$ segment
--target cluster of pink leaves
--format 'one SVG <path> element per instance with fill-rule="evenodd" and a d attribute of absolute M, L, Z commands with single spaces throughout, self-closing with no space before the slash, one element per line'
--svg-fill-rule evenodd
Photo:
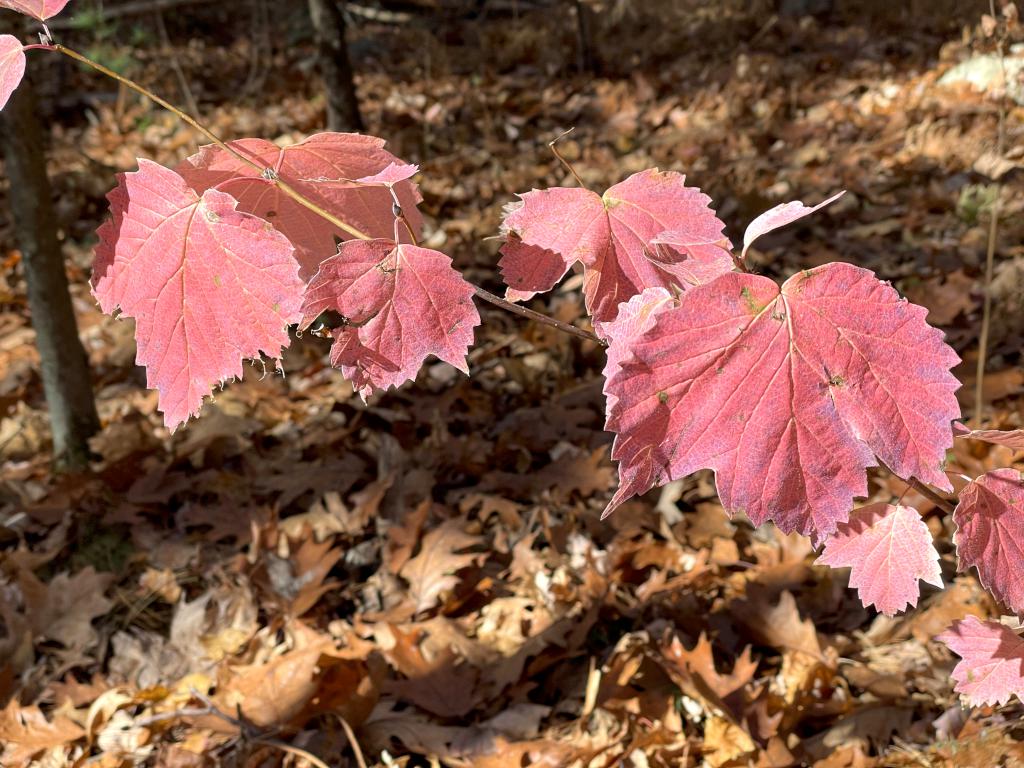
<path fill-rule="evenodd" d="M 609 342 L 606 368 L 607 429 L 615 434 L 613 456 L 619 463 L 620 485 L 605 514 L 632 497 L 702 469 L 713 469 L 721 501 L 730 514 L 744 513 L 757 526 L 771 520 L 785 532 L 798 531 L 823 545 L 819 564 L 850 568 L 850 583 L 864 604 L 890 616 L 918 603 L 920 581 L 942 588 L 939 556 L 922 515 L 908 506 L 877 503 L 855 508 L 855 499 L 867 495 L 866 469 L 882 463 L 898 476 L 952 491 L 943 466 L 959 413 L 951 368 L 960 361 L 939 332 L 925 322 L 926 309 L 910 304 L 869 271 L 837 262 L 795 274 L 781 286 L 745 271 L 744 260 L 753 240 L 824 207 L 839 195 L 811 208 L 792 201 L 757 217 L 745 232 L 741 254 L 735 258 L 705 195 L 685 185 L 682 175 L 651 170 L 635 175 L 600 195 L 579 188 L 527 192 L 506 209 L 501 265 L 509 300 L 522 300 L 552 288 L 576 263 L 582 268 L 585 299 L 597 332 Z M 962 492 L 954 516 L 960 569 L 976 567 L 983 584 L 1015 613 L 1024 609 L 1024 484 L 1017 472 L 999 469 L 973 481 Z M 958 690 L 974 703 L 996 703 L 1024 693 L 1024 641 L 1004 625 L 972 618 L 957 622 L 940 638 L 962 658 L 953 672 Z M 957 435 L 1024 449 L 1024 433 L 957 429 Z"/>
<path fill-rule="evenodd" d="M 866 470 L 882 462 L 898 476 L 953 490 L 942 466 L 959 414 L 951 369 L 959 359 L 925 320 L 926 311 L 905 301 L 867 270 L 836 262 L 797 274 L 779 286 L 742 268 L 753 240 L 819 209 L 794 202 L 778 206 L 750 223 L 738 258 L 706 196 L 679 175 L 652 169 L 633 175 L 599 195 L 584 189 L 556 188 L 526 193 L 505 211 L 501 268 L 512 302 L 549 290 L 576 265 L 582 268 L 585 301 L 596 332 L 608 342 L 605 394 L 621 484 L 605 514 L 634 496 L 700 469 L 712 469 L 726 510 L 810 536 L 823 547 L 818 563 L 851 569 L 850 582 L 863 602 L 890 616 L 918 602 L 920 580 L 942 587 L 939 559 L 926 524 L 914 508 L 883 503 L 854 508 L 854 499 L 867 495 Z M 430 354 L 467 372 L 466 355 L 480 318 L 472 302 L 474 291 L 444 254 L 415 244 L 421 230 L 414 166 L 403 164 L 374 137 L 329 132 L 285 149 L 255 138 L 204 148 L 172 170 L 142 159 L 109 195 L 112 217 L 99 230 L 92 290 L 104 311 L 135 318 L 138 355 L 171 429 L 193 416 L 216 385 L 241 375 L 244 358 L 279 358 L 292 324 L 308 327 L 327 309 L 343 316 L 330 357 L 362 395 L 411 380 Z M 1024 612 L 1024 483 L 1018 472 L 997 469 L 971 482 L 962 491 L 954 516 L 959 566 L 976 568 L 983 584 L 1015 613 Z M 1024 699 L 1024 640 L 1004 624 L 968 617 L 939 637 L 962 659 L 953 672 L 959 691 L 975 704 L 1005 703 L 1012 694 Z M 11 35 L 0 35 L 0 109 L 5 105 L 25 73 L 25 46 Z M 0 5 L 43 21 L 62 11 L 69 0 L 0 0 Z M 956 435 L 1024 449 L 1024 432 L 969 431 L 956 425 Z M 312 208 L 337 216 L 333 223 Z"/>

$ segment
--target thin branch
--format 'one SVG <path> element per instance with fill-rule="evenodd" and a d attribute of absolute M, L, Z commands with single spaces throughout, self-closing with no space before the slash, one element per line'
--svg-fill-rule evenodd
<path fill-rule="evenodd" d="M 143 86 L 78 52 L 56 43 L 26 46 L 26 49 L 41 49 L 59 52 L 113 79 L 169 111 L 179 119 L 199 132 L 214 144 L 245 164 L 259 171 L 261 177 L 275 185 L 281 192 L 299 204 L 358 239 L 367 240 L 371 237 L 317 205 L 279 178 L 275 170 L 266 167 L 236 150 L 193 117 Z M 475 285 L 476 296 L 513 313 L 604 346 L 608 344 L 592 333 L 505 300 Z M 582 186 L 582 182 L 571 167 L 554 148 L 554 140 L 550 145 L 556 156 L 573 174 Z M 412 229 L 403 212 L 399 216 L 411 233 Z"/>
<path fill-rule="evenodd" d="M 570 163 L 565 159 L 556 147 L 556 143 L 574 130 L 574 128 L 570 128 L 551 141 L 548 145 L 555 156 L 560 162 L 570 173 L 575 179 L 582 189 L 587 189 L 586 185 Z"/>
<path fill-rule="evenodd" d="M 983 295 L 983 311 L 979 342 L 975 384 L 975 408 L 973 416 L 976 424 L 981 427 L 984 407 L 983 387 L 988 350 L 988 338 L 990 329 L 992 309 L 991 287 L 993 279 L 995 251 L 996 247 L 1000 209 L 1001 185 L 997 178 L 994 199 L 991 205 L 989 228 L 987 241 Z M 1003 92 L 999 96 L 999 104 L 996 151 L 997 160 L 1004 156 L 1006 104 L 1005 92 L 1009 86 L 1004 53 L 1005 32 L 1000 32 L 997 38 L 997 48 L 1001 70 Z M 997 19 L 994 0 L 990 0 L 990 10 L 993 19 Z"/>
<path fill-rule="evenodd" d="M 910 480 L 905 482 L 916 491 L 931 501 L 938 507 L 948 514 L 953 514 L 955 510 L 955 505 L 947 499 L 943 497 L 926 485 L 912 477 Z"/>
<path fill-rule="evenodd" d="M 301 205 L 357 239 L 371 239 L 368 235 L 322 208 L 296 191 L 289 185 L 280 179 L 274 170 L 266 167 L 238 151 L 193 117 L 138 83 L 118 73 L 80 53 L 55 42 L 50 45 L 30 46 L 26 48 L 42 48 L 59 52 L 115 80 L 169 111 L 182 121 L 196 130 L 213 143 L 243 163 L 257 170 L 262 178 L 272 183 L 283 193 Z"/>
<path fill-rule="evenodd" d="M 947 513 L 952 514 L 955 510 L 955 503 L 942 496 L 925 484 L 913 477 L 906 479 L 902 478 L 883 462 L 879 461 L 880 466 L 894 476 L 934 503 L 938 507 Z"/>
<path fill-rule="evenodd" d="M 478 286 L 474 286 L 476 295 L 486 301 L 518 315 L 557 329 L 561 331 L 593 342 L 606 347 L 608 343 L 592 333 L 551 317 L 510 302 L 495 295 Z"/>

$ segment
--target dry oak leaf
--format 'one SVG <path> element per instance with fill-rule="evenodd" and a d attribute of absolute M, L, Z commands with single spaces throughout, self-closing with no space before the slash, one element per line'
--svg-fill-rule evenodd
<path fill-rule="evenodd" d="M 412 598 L 417 613 L 432 608 L 439 603 L 444 593 L 451 591 L 460 582 L 456 572 L 480 562 L 486 555 L 482 553 L 465 553 L 461 551 L 480 545 L 481 539 L 463 531 L 464 520 L 452 519 L 426 533 L 421 541 L 419 553 L 407 561 L 398 573 L 409 583 L 409 593 Z"/>
<path fill-rule="evenodd" d="M 781 288 L 766 277 L 732 272 L 683 293 L 677 306 L 660 310 L 651 328 L 633 340 L 629 355 L 605 387 L 612 405 L 605 428 L 616 433 L 612 457 L 619 461 L 620 488 L 607 507 L 606 514 L 631 497 L 704 468 L 714 469 L 719 497 L 730 514 L 744 512 L 756 526 L 772 519 L 781 530 L 824 537 L 847 519 L 855 497 L 867 495 L 866 468 L 877 465 L 876 456 L 902 478 L 915 477 L 945 490 L 953 488 L 943 470 L 945 452 L 952 442 L 951 422 L 960 414 L 954 393 L 960 385 L 949 369 L 960 360 L 938 331 L 924 323 L 924 310 L 903 300 L 869 271 L 840 262 L 795 274 Z"/>
<path fill-rule="evenodd" d="M 336 254 L 323 262 L 311 281 L 303 305 L 302 327 L 307 327 L 325 310 L 335 310 L 345 317 L 346 324 L 332 331 L 335 340 L 331 350 L 331 361 L 365 399 L 375 388 L 386 389 L 413 379 L 428 356 L 433 355 L 468 374 L 466 355 L 481 319 L 473 302 L 474 288 L 452 267 L 451 258 L 435 250 L 380 239 L 342 242 Z"/>
<path fill-rule="evenodd" d="M 910 606 L 916 606 L 919 595 L 918 581 L 922 580 L 938 588 L 943 586 L 938 553 L 934 547 L 929 529 L 916 510 L 909 507 L 877 503 L 854 510 L 846 523 L 840 524 L 836 532 L 826 539 L 824 549 L 815 563 L 836 567 L 851 567 L 849 587 L 857 590 L 862 603 L 866 606 L 873 605 L 884 614 L 892 616 Z"/>
<path fill-rule="evenodd" d="M 422 198 L 415 183 L 397 177 L 416 167 L 403 165 L 393 154 L 384 149 L 385 140 L 362 134 L 325 132 L 311 136 L 299 143 L 283 148 L 263 139 L 245 139 L 229 142 L 228 146 L 262 167 L 270 168 L 281 180 L 326 211 L 371 237 L 392 237 L 395 231 L 391 192 L 382 185 L 375 185 L 378 176 L 393 186 L 405 216 L 418 238 L 423 222 L 416 205 Z M 293 199 L 260 174 L 259 170 L 217 146 L 208 145 L 181 163 L 176 170 L 198 194 L 215 187 L 239 200 L 239 209 L 268 221 L 294 245 L 301 276 L 305 281 L 315 274 L 320 263 L 336 251 L 336 239 L 347 240 L 353 236 Z"/>
<path fill-rule="evenodd" d="M 661 653 L 670 675 L 684 683 L 714 707 L 724 712 L 732 711 L 724 700 L 746 686 L 753 678 L 759 663 L 751 658 L 750 646 L 746 647 L 735 663 L 732 672 L 723 675 L 716 670 L 712 646 L 703 631 L 693 649 L 686 649 L 678 637 L 673 637 L 671 643 L 662 646 Z"/>
<path fill-rule="evenodd" d="M 27 762 L 40 752 L 70 744 L 85 736 L 85 731 L 77 724 L 63 716 L 56 716 L 51 723 L 37 706 L 21 707 L 13 698 L 0 713 L 0 744 L 4 749 L 0 756 L 0 764 L 11 766 Z"/>
<path fill-rule="evenodd" d="M 680 279 L 672 272 L 676 263 L 692 257 L 695 252 L 712 260 L 724 254 L 729 258 L 730 243 L 723 235 L 724 226 L 710 207 L 710 198 L 695 187 L 686 187 L 684 175 L 651 169 L 633 175 L 599 195 L 583 188 L 555 188 L 528 192 L 506 208 L 502 231 L 506 238 L 499 264 L 511 300 L 522 300 L 552 288 L 577 261 L 583 264 L 585 303 L 600 333 L 602 324 L 615 319 L 619 305 L 648 288 L 677 286 Z M 667 232 L 687 233 L 652 259 L 655 239 Z"/>
<path fill-rule="evenodd" d="M 103 595 L 113 579 L 112 574 L 96 572 L 91 565 L 74 574 L 60 573 L 45 584 L 30 572 L 22 571 L 18 574 L 18 582 L 28 607 L 28 617 L 35 635 L 58 642 L 69 648 L 86 650 L 98 644 L 99 636 L 91 622 L 109 611 L 114 604 Z"/>
<path fill-rule="evenodd" d="M 1024 640 L 1007 627 L 997 622 L 980 620 L 976 617 L 970 616 L 965 619 L 954 622 L 952 626 L 937 638 L 962 658 L 951 673 L 956 683 L 955 690 L 965 696 L 972 705 L 1006 704 L 1013 695 L 1024 701 Z"/>
<path fill-rule="evenodd" d="M 226 712 L 234 712 L 239 705 L 245 717 L 259 727 L 284 727 L 301 724 L 311 717 L 326 711 L 340 712 L 355 725 L 361 722 L 376 702 L 375 688 L 367 675 L 367 669 L 361 661 L 342 658 L 335 650 L 333 640 L 295 621 L 285 629 L 294 640 L 294 648 L 274 656 L 268 662 L 234 667 L 221 666 L 216 700 Z"/>
<path fill-rule="evenodd" d="M 298 320 L 304 287 L 288 240 L 263 220 L 236 210 L 237 200 L 213 188 L 199 196 L 173 171 L 141 158 L 138 171 L 119 175 L 119 185 L 108 194 L 113 218 L 99 227 L 92 285 L 93 293 L 105 313 L 121 312 L 136 321 L 137 363 L 147 368 L 147 386 L 159 390 L 159 403 L 166 425 L 172 430 L 200 411 L 203 400 L 215 386 L 242 375 L 242 359 L 265 355 L 277 359 L 289 341 L 287 326 Z"/>
<path fill-rule="evenodd" d="M 953 517 L 956 528 L 954 538 L 961 571 L 975 566 L 983 586 L 1015 612 L 1024 611 L 1024 482 L 1019 471 L 1011 469 L 999 469 L 987 473 L 968 484 L 961 492 Z"/>

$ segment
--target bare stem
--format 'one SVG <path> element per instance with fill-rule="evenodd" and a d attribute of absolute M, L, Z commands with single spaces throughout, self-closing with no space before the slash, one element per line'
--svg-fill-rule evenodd
<path fill-rule="evenodd" d="M 953 514 L 955 510 L 955 505 L 949 500 L 943 497 L 926 485 L 913 477 L 906 483 L 916 491 L 934 503 L 939 508 L 948 514 Z"/>
<path fill-rule="evenodd" d="M 607 346 L 606 342 L 592 333 L 556 319 L 505 300 L 491 293 L 480 287 L 475 286 L 476 295 L 486 301 L 513 313 L 557 329 L 561 331 L 596 343 L 602 346 Z"/>
<path fill-rule="evenodd" d="M 996 247 L 1000 209 L 1001 185 L 997 179 L 995 196 L 991 206 L 989 227 L 987 241 L 983 295 L 983 312 L 979 343 L 975 382 L 975 406 L 973 420 L 979 427 L 982 423 L 984 402 L 983 387 L 988 350 L 988 338 L 990 329 L 992 309 L 991 285 L 993 279 L 995 251 Z M 1005 105 L 1005 89 L 1009 87 L 1004 52 L 1005 33 L 1001 32 L 997 39 L 997 49 L 1001 68 L 1004 93 L 1000 94 L 999 103 L 996 149 L 996 155 L 1000 160 L 1004 155 L 1006 103 Z M 994 0 L 990 0 L 990 9 L 993 20 L 997 18 Z"/>
<path fill-rule="evenodd" d="M 913 477 L 905 480 L 898 475 L 889 467 L 885 463 L 880 461 L 880 466 L 894 476 L 898 478 L 919 493 L 931 501 L 939 508 L 948 514 L 952 514 L 955 510 L 955 504 L 948 499 L 942 496 L 925 484 Z"/>
<path fill-rule="evenodd" d="M 548 146 L 559 161 L 569 172 L 575 178 L 581 189 L 587 189 L 586 185 L 570 163 L 565 159 L 556 147 L 556 143 L 574 130 L 574 128 L 570 128 L 551 141 Z"/>

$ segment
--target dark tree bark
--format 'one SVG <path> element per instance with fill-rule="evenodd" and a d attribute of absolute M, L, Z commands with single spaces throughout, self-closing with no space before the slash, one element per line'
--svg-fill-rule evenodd
<path fill-rule="evenodd" d="M 10 183 L 9 199 L 15 237 L 20 250 L 28 289 L 29 306 L 41 362 L 41 375 L 52 428 L 55 466 L 62 470 L 80 470 L 86 468 L 89 457 L 88 440 L 99 428 L 86 354 L 79 337 L 69 292 L 64 260 L 56 229 L 51 188 L 47 173 L 42 127 L 36 113 L 36 99 L 27 76 L 0 114 L 0 143 L 5 161 L 5 171 Z"/>
<path fill-rule="evenodd" d="M 318 61 L 327 99 L 327 129 L 334 131 L 358 131 L 364 128 L 359 108 L 353 73 L 346 40 L 346 25 L 344 15 L 335 0 L 309 0 L 309 7 L 318 53 Z"/>
<path fill-rule="evenodd" d="M 582 0 L 573 0 L 577 29 L 577 68 L 581 74 L 586 73 L 599 74 L 598 60 L 595 52 L 594 33 L 594 11 Z"/>

